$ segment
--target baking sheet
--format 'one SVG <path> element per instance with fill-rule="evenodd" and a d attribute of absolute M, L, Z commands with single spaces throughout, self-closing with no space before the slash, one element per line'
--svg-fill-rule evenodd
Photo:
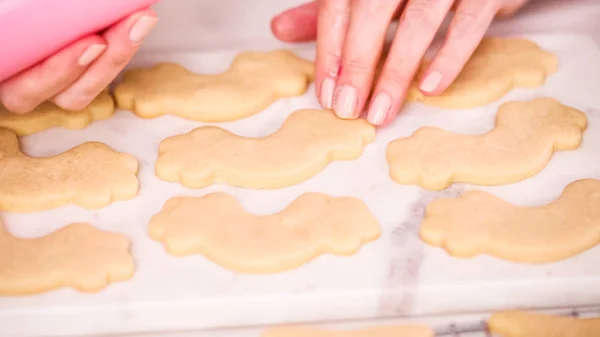
<path fill-rule="evenodd" d="M 506 100 L 526 100 L 546 95 L 588 113 L 589 127 L 580 150 L 556 153 L 546 169 L 535 177 L 516 184 L 482 188 L 516 204 L 537 205 L 553 201 L 568 183 L 581 178 L 600 178 L 600 50 L 590 38 L 572 35 L 547 35 L 530 37 L 560 57 L 561 68 L 543 87 L 532 90 L 516 89 L 500 101 L 478 109 L 446 111 L 417 104 L 410 104 L 393 125 L 378 132 L 377 141 L 366 148 L 363 156 L 356 160 L 334 162 L 318 175 L 300 185 L 278 190 L 246 190 L 218 184 L 201 190 L 192 190 L 156 179 L 153 168 L 159 142 L 166 137 L 186 132 L 203 124 L 168 116 L 150 120 L 139 119 L 129 112 L 121 111 L 112 119 L 95 123 L 83 131 L 52 129 L 22 139 L 24 150 L 34 156 L 54 155 L 86 141 L 100 141 L 137 157 L 140 163 L 141 194 L 132 201 L 116 203 L 97 212 L 71 207 L 33 214 L 0 214 L 10 233 L 23 237 L 36 237 L 47 234 L 71 222 L 89 222 L 100 228 L 126 234 L 133 242 L 132 252 L 138 267 L 133 281 L 114 284 L 98 294 L 81 294 L 68 288 L 37 296 L 0 298 L 0 336 L 50 336 L 192 329 L 297 322 L 495 310 L 517 306 L 532 307 L 570 306 L 600 303 L 600 249 L 594 249 L 560 263 L 533 266 L 510 263 L 484 256 L 466 260 L 451 258 L 442 250 L 424 245 L 418 238 L 418 228 L 425 205 L 438 195 L 454 195 L 474 187 L 459 184 L 441 193 L 427 192 L 417 187 L 397 185 L 389 177 L 385 154 L 386 144 L 394 138 L 408 136 L 421 126 L 436 126 L 463 133 L 483 133 L 493 128 L 497 107 Z M 249 211 L 259 214 L 278 212 L 301 194 L 308 191 L 354 196 L 363 200 L 380 221 L 384 233 L 379 240 L 367 245 L 352 257 L 323 256 L 296 270 L 274 275 L 243 275 L 226 270 L 199 256 L 181 258 L 167 255 L 161 246 L 146 235 L 147 222 L 169 197 L 181 195 L 199 196 L 215 191 L 233 193 Z M 254 137 L 264 136 L 276 131 L 289 114 L 298 108 L 318 107 L 312 86 L 307 95 L 278 101 L 258 115 L 243 120 L 218 124 L 236 134 Z M 131 66 L 148 65 L 158 61 L 176 61 L 196 71 L 214 73 L 224 70 L 237 51 L 141 54 Z M 314 51 L 310 45 L 296 50 L 301 55 L 312 58 Z"/>

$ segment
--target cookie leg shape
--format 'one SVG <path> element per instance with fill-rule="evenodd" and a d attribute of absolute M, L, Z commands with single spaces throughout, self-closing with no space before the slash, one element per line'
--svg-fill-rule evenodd
<path fill-rule="evenodd" d="M 171 182 L 179 182 L 189 188 L 201 188 L 216 182 L 247 188 L 262 189 L 273 189 L 291 186 L 302 182 L 312 177 L 325 168 L 331 161 L 356 159 L 362 154 L 363 148 L 375 140 L 375 128 L 363 120 L 348 120 L 338 119 L 331 111 L 306 109 L 293 112 L 283 124 L 280 130 L 266 137 L 249 139 L 235 135 L 223 129 L 212 126 L 200 127 L 189 133 L 168 138 L 162 141 L 159 147 L 159 155 L 156 165 L 156 174 L 160 179 Z"/>
<path fill-rule="evenodd" d="M 18 212 L 32 212 L 46 210 L 72 204 L 91 209 L 102 208 L 115 201 L 129 200 L 137 195 L 139 186 L 137 178 L 138 164 L 135 158 L 127 154 L 116 152 L 104 144 L 93 142 L 83 144 L 56 156 L 41 158 L 31 158 L 20 152 L 16 135 L 7 129 L 0 129 L 0 210 Z"/>
<path fill-rule="evenodd" d="M 555 151 L 573 150 L 580 146 L 583 133 L 587 126 L 587 118 L 583 112 L 563 105 L 554 99 L 540 98 L 531 101 L 506 103 L 501 106 L 498 112 L 495 129 L 485 134 L 477 135 L 464 135 L 452 133 L 438 128 L 427 127 L 417 130 L 412 136 L 391 141 L 387 149 L 387 159 L 390 166 L 390 175 L 397 182 L 403 184 L 418 184 L 429 190 L 441 190 L 456 182 L 484 185 L 499 185 L 517 182 L 533 176 L 545 168 Z"/>
<path fill-rule="evenodd" d="M 204 75 L 193 73 L 178 65 L 170 63 L 163 63 L 148 69 L 134 69 L 126 72 L 123 81 L 115 87 L 115 96 L 119 108 L 133 111 L 140 117 L 153 118 L 166 114 L 172 114 L 187 119 L 208 122 L 223 122 L 248 117 L 262 110 L 279 98 L 298 96 L 305 93 L 314 75 L 314 65 L 287 50 L 278 50 L 269 52 L 245 52 L 236 57 L 227 71 L 218 75 Z"/>
<path fill-rule="evenodd" d="M 101 231 L 88 224 L 71 224 L 47 236 L 35 239 L 21 239 L 13 237 L 4 228 L 0 229 L 0 295 L 20 295 L 40 293 L 63 287 L 72 287 L 83 292 L 94 292 L 104 289 L 108 283 L 128 280 L 133 276 L 134 268 L 134 262 L 132 257 L 129 253 L 129 240 L 120 234 Z"/>
<path fill-rule="evenodd" d="M 438 199 L 431 203 L 427 208 L 420 232 L 422 239 L 430 245 L 445 248 L 449 254 L 459 257 L 472 257 L 479 254 L 488 254 L 502 259 L 526 263 L 544 263 L 558 261 L 580 253 L 600 243 L 600 198 L 600 180 L 585 179 L 574 182 L 567 186 L 560 197 L 553 203 L 539 207 L 520 207 L 514 206 L 490 194 L 480 191 L 470 191 L 455 199 Z"/>
<path fill-rule="evenodd" d="M 115 109 L 114 101 L 106 89 L 84 109 L 79 111 L 68 111 L 61 108 L 50 102 L 46 102 L 37 107 L 34 111 L 24 115 L 19 115 L 8 112 L 5 108 L 0 105 L 0 127 L 7 128 L 13 130 L 17 135 L 22 136 L 33 134 L 54 127 L 62 127 L 68 129 L 83 129 L 93 122 L 107 119 L 113 116 Z"/>

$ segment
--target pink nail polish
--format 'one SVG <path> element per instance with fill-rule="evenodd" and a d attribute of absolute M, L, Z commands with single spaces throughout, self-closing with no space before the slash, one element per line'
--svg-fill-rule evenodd
<path fill-rule="evenodd" d="M 391 97 L 386 93 L 379 93 L 372 102 L 369 111 L 367 119 L 371 124 L 376 125 L 381 125 L 385 120 L 388 114 L 391 107 Z"/>
<path fill-rule="evenodd" d="M 422 82 L 420 86 L 420 90 L 430 93 L 435 91 L 438 87 L 443 79 L 443 75 L 440 73 L 436 71 L 431 71 L 425 78 Z"/>
<path fill-rule="evenodd" d="M 78 64 L 81 66 L 87 66 L 97 59 L 104 51 L 107 47 L 106 45 L 102 44 L 96 44 L 90 46 L 82 53 L 78 59 Z"/>
<path fill-rule="evenodd" d="M 333 104 L 333 98 L 335 87 L 335 80 L 332 78 L 327 78 L 322 82 L 321 89 L 321 102 L 322 106 L 326 109 L 331 109 Z"/>
<path fill-rule="evenodd" d="M 134 43 L 138 43 L 142 41 L 150 32 L 157 22 L 159 18 L 148 16 L 144 16 L 139 18 L 137 22 L 133 25 L 130 31 L 129 36 L 130 40 Z"/>
<path fill-rule="evenodd" d="M 349 118 L 353 118 L 356 109 L 357 101 L 357 96 L 356 89 L 349 85 L 343 85 L 337 89 L 334 101 L 334 110 L 338 117 L 347 119 Z"/>

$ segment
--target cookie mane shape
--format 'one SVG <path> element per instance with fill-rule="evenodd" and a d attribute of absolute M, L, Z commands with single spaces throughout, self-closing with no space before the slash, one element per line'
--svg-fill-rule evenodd
<path fill-rule="evenodd" d="M 554 99 L 540 98 L 531 101 L 505 103 L 499 109 L 496 121 L 496 127 L 488 133 L 477 135 L 464 135 L 452 133 L 435 127 L 425 127 L 418 130 L 410 137 L 394 140 L 388 145 L 387 156 L 392 179 L 401 184 L 417 184 L 429 190 L 441 190 L 457 182 L 485 185 L 497 185 L 513 183 L 532 177 L 546 167 L 555 151 L 573 150 L 579 147 L 583 133 L 587 126 L 587 118 L 583 112 L 563 105 Z"/>
<path fill-rule="evenodd" d="M 202 197 L 176 197 L 167 201 L 160 213 L 154 216 L 149 223 L 149 231 L 151 238 L 164 244 L 166 250 L 171 254 L 179 256 L 199 254 L 228 269 L 248 273 L 273 273 L 296 268 L 323 254 L 350 255 L 356 252 L 364 243 L 377 239 L 380 234 L 379 224 L 361 200 L 349 197 L 334 198 L 320 193 L 307 193 L 302 195 L 279 213 L 263 216 L 259 216 L 246 212 L 234 197 L 224 193 L 212 193 Z"/>
<path fill-rule="evenodd" d="M 163 63 L 150 68 L 140 68 L 127 71 L 122 82 L 115 87 L 115 97 L 119 108 L 129 110 L 144 118 L 153 118 L 166 114 L 172 114 L 186 119 L 207 122 L 220 122 L 236 120 L 250 116 L 262 110 L 279 98 L 298 96 L 305 93 L 314 75 L 314 64 L 299 57 L 289 50 L 277 50 L 269 52 L 245 52 L 238 55 L 233 61 L 229 69 L 220 75 L 208 75 L 196 74 L 174 63 Z"/>
<path fill-rule="evenodd" d="M 458 257 L 473 257 L 479 254 L 486 254 L 502 259 L 524 263 L 545 263 L 557 261 L 571 257 L 597 245 L 600 240 L 600 180 L 584 179 L 569 184 L 557 200 L 549 204 L 538 207 L 518 207 L 488 193 L 480 191 L 470 191 L 454 199 L 438 199 L 431 203 L 427 208 L 420 232 L 421 237 L 427 244 L 438 247 L 443 247 L 450 255 Z"/>
<path fill-rule="evenodd" d="M 334 160 L 348 160 L 358 158 L 363 152 L 363 148 L 375 139 L 375 128 L 363 120 L 348 120 L 338 119 L 331 111 L 306 109 L 292 113 L 277 132 L 262 138 L 247 138 L 235 135 L 223 129 L 212 126 L 200 127 L 186 134 L 174 136 L 163 140 L 159 147 L 159 155 L 156 165 L 156 174 L 160 179 L 171 182 L 179 182 L 188 188 L 201 188 L 216 182 L 247 188 L 264 189 L 282 188 L 300 183 L 314 176 Z"/>
<path fill-rule="evenodd" d="M 42 158 L 31 158 L 20 152 L 16 134 L 8 129 L 0 129 L 0 210 L 16 212 L 36 212 L 74 204 L 89 209 L 96 209 L 104 207 L 115 201 L 130 200 L 138 194 L 138 182 L 137 178 L 138 164 L 136 159 L 128 154 L 118 153 L 104 144 L 95 142 L 85 143 L 58 155 Z"/>

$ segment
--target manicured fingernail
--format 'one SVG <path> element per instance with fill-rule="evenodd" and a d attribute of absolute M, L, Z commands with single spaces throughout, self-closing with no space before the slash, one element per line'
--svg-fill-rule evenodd
<path fill-rule="evenodd" d="M 159 18 L 148 16 L 144 16 L 140 18 L 133 26 L 130 31 L 129 38 L 134 43 L 138 43 L 142 41 L 150 32 L 157 22 Z"/>
<path fill-rule="evenodd" d="M 356 89 L 349 85 L 344 85 L 338 88 L 334 100 L 334 110 L 338 117 L 343 118 L 353 118 L 356 109 L 357 101 L 357 96 Z"/>
<path fill-rule="evenodd" d="M 391 106 L 391 97 L 386 93 L 379 93 L 372 102 L 369 110 L 367 119 L 371 124 L 376 125 L 381 125 L 385 120 L 386 116 L 387 116 Z"/>
<path fill-rule="evenodd" d="M 430 93 L 435 91 L 441 83 L 443 76 L 442 74 L 436 71 L 431 71 L 425 78 L 422 82 L 420 86 L 420 90 Z"/>
<path fill-rule="evenodd" d="M 78 60 L 78 62 L 80 66 L 86 66 L 90 64 L 98 58 L 104 51 L 107 47 L 106 45 L 102 44 L 94 44 L 96 45 L 92 45 L 85 50 L 81 55 Z"/>
<path fill-rule="evenodd" d="M 333 98 L 335 87 L 335 82 L 333 78 L 327 78 L 322 82 L 321 89 L 321 102 L 322 106 L 326 109 L 331 109 L 333 104 Z"/>

